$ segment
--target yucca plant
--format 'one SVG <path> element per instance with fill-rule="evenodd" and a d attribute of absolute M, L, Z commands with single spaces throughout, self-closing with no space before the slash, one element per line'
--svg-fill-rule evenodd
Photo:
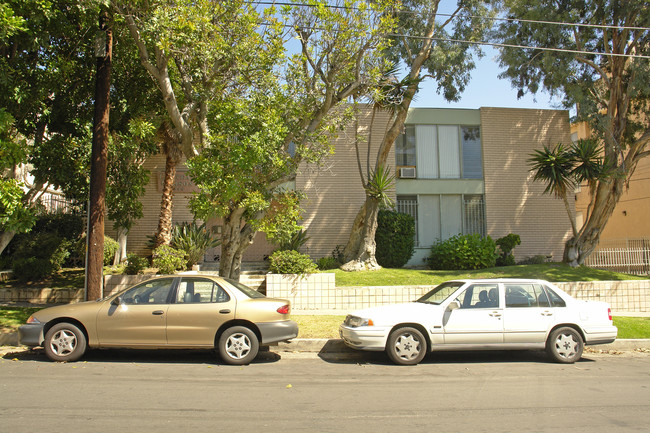
<path fill-rule="evenodd" d="M 171 244 L 174 248 L 185 252 L 187 259 L 187 269 L 191 269 L 195 265 L 201 261 L 207 249 L 220 245 L 220 240 L 212 235 L 206 227 L 205 223 L 199 225 L 195 222 L 175 225 L 172 230 L 172 239 Z"/>

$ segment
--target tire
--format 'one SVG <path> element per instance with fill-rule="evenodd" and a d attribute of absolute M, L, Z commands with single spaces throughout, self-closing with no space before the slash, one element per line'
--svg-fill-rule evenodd
<path fill-rule="evenodd" d="M 255 333 L 248 328 L 243 326 L 235 326 L 225 330 L 219 339 L 218 346 L 218 351 L 223 361 L 228 364 L 235 365 L 242 365 L 249 364 L 257 355 L 259 348 L 259 341 Z"/>
<path fill-rule="evenodd" d="M 84 333 L 76 326 L 70 323 L 63 322 L 52 326 L 47 332 L 44 339 L 44 349 L 47 356 L 50 360 L 57 362 L 70 362 L 75 361 L 82 357 L 86 350 L 87 342 Z"/>
<path fill-rule="evenodd" d="M 547 341 L 546 350 L 549 357 L 556 362 L 569 364 L 578 361 L 582 356 L 584 345 L 583 340 L 579 332 L 570 327 L 561 327 L 551 332 Z"/>
<path fill-rule="evenodd" d="M 423 359 L 427 352 L 427 342 L 423 334 L 417 329 L 410 327 L 402 327 L 391 332 L 388 339 L 386 349 L 387 355 L 395 364 L 402 365 L 416 365 Z"/>

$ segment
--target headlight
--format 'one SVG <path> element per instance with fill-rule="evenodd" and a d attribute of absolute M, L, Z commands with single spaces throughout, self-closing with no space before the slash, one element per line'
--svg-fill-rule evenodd
<path fill-rule="evenodd" d="M 347 326 L 351 327 L 372 326 L 374 325 L 373 321 L 370 319 L 360 317 L 356 316 L 348 315 L 345 320 L 344 324 Z"/>
<path fill-rule="evenodd" d="M 29 324 L 34 323 L 36 324 L 41 323 L 41 322 L 33 316 L 30 316 L 27 320 L 26 324 L 27 323 Z"/>

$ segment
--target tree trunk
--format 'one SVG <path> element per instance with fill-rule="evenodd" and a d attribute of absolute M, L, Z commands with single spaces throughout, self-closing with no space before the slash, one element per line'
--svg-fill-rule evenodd
<path fill-rule="evenodd" d="M 171 241 L 173 206 L 174 183 L 176 174 L 176 167 L 179 161 L 169 151 L 166 155 L 166 161 L 159 219 L 158 225 L 154 240 L 154 249 L 162 245 L 169 245 Z"/>
<path fill-rule="evenodd" d="M 248 247 L 252 244 L 256 232 L 252 228 L 250 224 L 246 223 L 244 216 L 244 209 L 237 208 L 229 213 L 224 219 L 221 241 L 221 251 L 219 267 L 219 275 L 225 278 L 229 278 L 238 281 L 241 273 L 241 266 L 243 254 Z"/>
<path fill-rule="evenodd" d="M 127 238 L 128 230 L 124 228 L 119 228 L 118 231 L 117 241 L 119 245 L 118 249 L 117 249 L 114 257 L 113 266 L 116 266 L 126 260 L 127 254 Z"/>
<path fill-rule="evenodd" d="M 0 254 L 3 254 L 2 253 L 13 238 L 15 236 L 16 232 L 12 231 L 5 231 L 0 234 Z"/>
<path fill-rule="evenodd" d="M 381 269 L 375 258 L 376 246 L 375 239 L 375 235 L 377 227 L 377 217 L 379 209 L 379 203 L 377 199 L 367 196 L 364 204 L 358 213 L 355 219 L 349 240 L 344 251 L 344 257 L 346 262 L 340 269 L 347 271 L 376 270 Z"/>
<path fill-rule="evenodd" d="M 585 260 L 594 250 L 598 244 L 602 231 L 613 212 L 623 192 L 625 184 L 625 177 L 614 177 L 608 181 L 600 181 L 597 187 L 593 210 L 576 238 L 575 236 L 566 242 L 563 258 L 563 261 L 571 266 L 578 266 L 583 264 Z"/>

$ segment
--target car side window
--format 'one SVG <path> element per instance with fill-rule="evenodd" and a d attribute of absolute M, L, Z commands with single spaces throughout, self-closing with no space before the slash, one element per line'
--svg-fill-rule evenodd
<path fill-rule="evenodd" d="M 548 293 L 548 297 L 552 307 L 566 307 L 566 303 L 565 302 L 558 294 L 548 287 L 545 286 L 546 292 Z"/>
<path fill-rule="evenodd" d="M 172 287 L 174 279 L 172 278 L 166 278 L 145 282 L 125 292 L 122 296 L 122 302 L 125 304 L 166 304 L 168 301 L 168 297 Z"/>
<path fill-rule="evenodd" d="M 499 306 L 498 286 L 495 284 L 476 284 L 469 287 L 460 294 L 456 299 L 460 304 L 462 309 L 485 308 L 498 308 Z"/>
<path fill-rule="evenodd" d="M 213 303 L 226 302 L 230 300 L 229 295 L 217 284 L 210 280 L 194 278 L 189 278 L 181 281 L 176 297 L 176 303 Z"/>
<path fill-rule="evenodd" d="M 509 284 L 505 285 L 506 307 L 515 308 L 540 307 L 549 307 L 549 300 L 541 285 L 532 283 L 522 283 L 518 284 Z"/>

